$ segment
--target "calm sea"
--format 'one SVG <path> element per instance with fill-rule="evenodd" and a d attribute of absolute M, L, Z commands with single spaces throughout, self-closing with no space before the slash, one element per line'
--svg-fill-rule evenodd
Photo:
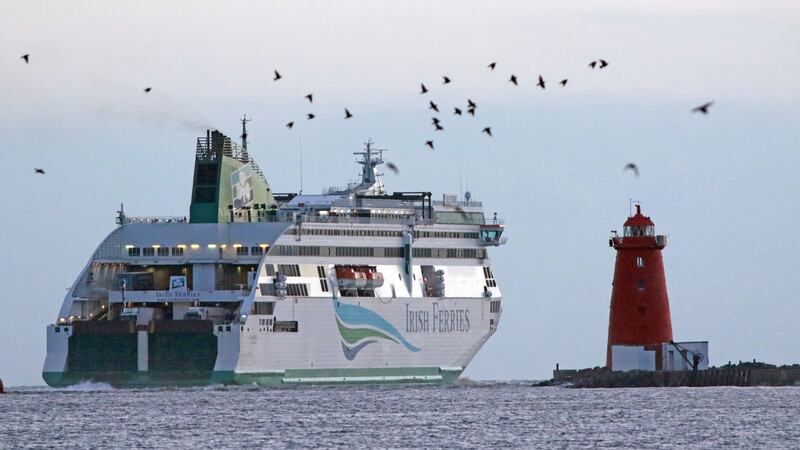
<path fill-rule="evenodd" d="M 86 384 L 67 389 L 20 388 L 0 397 L 0 447 L 141 448 L 370 447 L 558 448 L 641 447 L 678 448 L 800 448 L 800 388 L 707 388 L 575 390 L 562 388 L 534 388 L 525 383 L 483 383 L 444 387 L 308 387 L 271 389 L 247 387 L 117 390 L 105 385 Z"/>

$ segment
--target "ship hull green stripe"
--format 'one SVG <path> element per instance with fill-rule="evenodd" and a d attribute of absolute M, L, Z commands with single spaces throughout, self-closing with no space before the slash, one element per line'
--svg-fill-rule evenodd
<path fill-rule="evenodd" d="M 96 382 L 107 383 L 115 387 L 198 386 L 214 384 L 232 384 L 270 386 L 301 384 L 448 384 L 454 382 L 461 373 L 460 369 L 450 369 L 444 370 L 437 367 L 404 367 L 406 368 L 316 369 L 291 369 L 254 373 L 236 373 L 231 371 L 197 372 L 178 371 L 166 373 L 138 372 L 44 372 L 43 377 L 47 384 L 54 387 L 64 387 L 86 382 Z"/>

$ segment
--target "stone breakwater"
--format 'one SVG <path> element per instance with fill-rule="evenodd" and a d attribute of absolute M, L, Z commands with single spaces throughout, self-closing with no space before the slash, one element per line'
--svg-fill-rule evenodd
<path fill-rule="evenodd" d="M 717 386 L 800 386 L 800 365 L 778 367 L 761 363 L 743 363 L 736 365 L 731 365 L 699 371 L 638 371 L 616 372 L 604 367 L 599 367 L 577 370 L 555 370 L 553 379 L 539 383 L 535 386 L 546 386 L 561 385 L 574 388 L 613 388 L 636 387 L 677 387 L 688 386 L 692 387 Z"/>

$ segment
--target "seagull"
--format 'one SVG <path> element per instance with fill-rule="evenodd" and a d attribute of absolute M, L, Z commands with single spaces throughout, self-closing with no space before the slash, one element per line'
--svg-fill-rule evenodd
<path fill-rule="evenodd" d="M 566 85 L 568 81 L 568 79 L 564 79 L 560 81 L 561 86 L 566 86 Z"/>
<path fill-rule="evenodd" d="M 475 115 L 475 109 L 476 108 L 472 107 L 470 108 L 469 108 L 467 112 L 474 117 Z"/>
<path fill-rule="evenodd" d="M 491 131 L 491 127 L 487 127 L 483 129 L 482 132 L 485 133 L 491 137 L 492 135 Z"/>
<path fill-rule="evenodd" d="M 462 115 L 462 110 L 455 106 L 453 115 Z"/>
<path fill-rule="evenodd" d="M 594 69 L 596 67 L 597 63 L 597 61 L 593 61 L 587 65 L 592 69 Z"/>
<path fill-rule="evenodd" d="M 21 56 L 20 59 L 23 59 L 26 64 L 30 63 L 29 62 L 29 54 L 25 54 Z"/>
<path fill-rule="evenodd" d="M 151 92 L 152 88 L 151 87 L 147 87 L 143 90 L 146 94 L 147 93 Z"/>
<path fill-rule="evenodd" d="M 294 123 L 293 121 L 286 124 L 286 126 L 287 128 L 292 129 L 293 125 L 294 127 Z"/>
<path fill-rule="evenodd" d="M 434 122 L 435 130 L 438 131 L 442 131 L 444 129 L 437 121 L 435 124 Z"/>
<path fill-rule="evenodd" d="M 515 85 L 516 87 L 518 84 L 517 78 L 516 76 L 512 74 L 510 77 L 509 81 Z"/>
<path fill-rule="evenodd" d="M 708 114 L 708 109 L 712 106 L 714 102 L 710 101 L 708 102 L 692 109 L 691 112 L 700 112 L 703 114 Z"/>
<path fill-rule="evenodd" d="M 349 118 L 353 117 L 353 116 L 346 107 L 345 109 L 345 119 L 349 119 Z"/>
<path fill-rule="evenodd" d="M 450 78 L 446 77 L 448 76 L 443 76 L 443 84 L 449 84 L 451 82 Z"/>
<path fill-rule="evenodd" d="M 458 206 L 455 207 L 456 213 L 457 211 L 466 222 L 468 219 L 468 214 L 464 211 L 462 207 Z"/>
<path fill-rule="evenodd" d="M 601 59 L 599 60 L 600 64 L 599 68 L 601 69 L 604 68 L 609 65 L 605 60 Z"/>
<path fill-rule="evenodd" d="M 468 99 L 468 107 L 473 109 L 476 108 L 476 104 L 470 99 Z"/>
<path fill-rule="evenodd" d="M 391 162 L 387 162 L 387 167 L 391 170 L 392 170 L 395 175 L 399 174 L 399 170 L 395 164 Z"/>
<path fill-rule="evenodd" d="M 542 87 L 540 88 L 545 89 L 545 82 L 542 77 L 543 76 L 539 75 L 538 80 L 537 86 Z"/>
<path fill-rule="evenodd" d="M 281 74 L 276 70 L 274 70 L 274 76 L 273 81 L 277 81 L 282 78 Z"/>
<path fill-rule="evenodd" d="M 425 145 L 429 147 L 433 150 L 434 148 L 434 144 L 432 140 L 429 140 L 425 142 Z"/>
<path fill-rule="evenodd" d="M 440 121 L 437 117 L 433 117 L 432 120 L 432 124 L 439 124 L 440 122 Z"/>
<path fill-rule="evenodd" d="M 35 174 L 40 174 L 44 175 L 45 173 L 45 171 L 43 169 L 39 168 L 35 168 Z"/>
<path fill-rule="evenodd" d="M 422 85 L 421 83 L 421 90 L 420 94 L 424 94 L 428 92 L 428 90 L 423 83 Z"/>
<path fill-rule="evenodd" d="M 430 101 L 429 104 L 429 109 L 433 110 L 437 112 L 439 112 L 438 106 L 432 101 Z"/>
<path fill-rule="evenodd" d="M 487 67 L 491 69 L 489 70 L 494 70 L 496 66 L 496 62 L 494 62 L 490 63 Z"/>
<path fill-rule="evenodd" d="M 315 117 L 316 116 L 312 113 L 308 113 L 307 115 L 307 119 L 310 120 L 314 119 Z"/>
<path fill-rule="evenodd" d="M 313 94 L 309 93 L 311 94 L 307 94 L 304 98 L 308 99 L 309 103 L 313 103 Z"/>
<path fill-rule="evenodd" d="M 634 163 L 629 163 L 624 166 L 623 171 L 628 170 L 632 170 L 636 177 L 638 178 L 639 176 L 639 170 L 636 164 Z"/>

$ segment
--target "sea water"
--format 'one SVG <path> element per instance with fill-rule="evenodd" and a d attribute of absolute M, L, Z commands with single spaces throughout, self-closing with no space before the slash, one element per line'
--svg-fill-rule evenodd
<path fill-rule="evenodd" d="M 512 383 L 478 382 L 445 386 L 336 386 L 265 388 L 250 386 L 161 389 L 116 389 L 104 384 L 84 384 L 64 389 L 42 388 L 12 388 L 8 394 L 0 396 L 0 448 L 51 447 L 88 448 L 194 448 L 375 447 L 545 448 L 648 447 L 671 448 L 775 448 L 800 447 L 800 388 L 697 388 L 571 389 L 556 387 L 538 388 L 524 382 Z"/>

